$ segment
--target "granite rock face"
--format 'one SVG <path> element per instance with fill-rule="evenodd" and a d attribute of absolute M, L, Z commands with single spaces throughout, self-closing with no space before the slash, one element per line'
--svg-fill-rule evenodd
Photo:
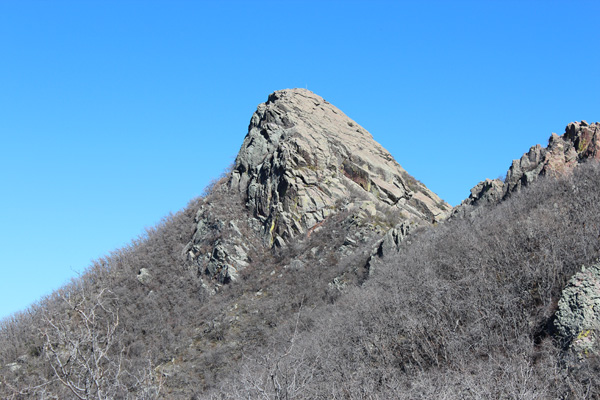
<path fill-rule="evenodd" d="M 231 172 L 223 178 L 201 208 L 196 217 L 196 232 L 184 252 L 194 261 L 201 276 L 209 277 L 217 286 L 236 280 L 242 270 L 252 263 L 252 259 L 273 248 L 282 248 L 303 237 L 307 238 L 333 216 L 341 216 L 348 237 L 340 255 L 354 251 L 356 243 L 384 236 L 389 229 L 403 222 L 406 226 L 432 224 L 448 217 L 451 207 L 405 171 L 381 145 L 363 128 L 321 97 L 305 89 L 287 89 L 272 93 L 266 102 L 258 106 L 250 121 L 248 131 Z"/>
<path fill-rule="evenodd" d="M 444 219 L 450 210 L 450 206 L 408 174 L 381 145 L 374 141 L 370 134 L 338 109 L 319 96 L 305 89 L 291 89 L 273 92 L 266 103 L 259 105 L 250 122 L 249 130 L 235 163 L 230 182 L 230 190 L 241 195 L 254 216 L 262 222 L 266 241 L 271 244 L 281 245 L 322 221 L 360 193 L 375 204 L 392 207 L 411 221 L 418 223 L 431 223 Z"/>
<path fill-rule="evenodd" d="M 585 121 L 571 123 L 567 126 L 564 134 L 560 136 L 554 133 L 550 137 L 547 147 L 534 146 L 518 160 L 513 160 L 503 183 L 500 179 L 482 181 L 472 189 L 469 198 L 456 208 L 455 213 L 466 206 L 474 206 L 486 204 L 496 204 L 535 180 L 541 175 L 558 175 L 570 172 L 577 164 L 589 159 L 600 160 L 600 123 L 589 124 Z"/>

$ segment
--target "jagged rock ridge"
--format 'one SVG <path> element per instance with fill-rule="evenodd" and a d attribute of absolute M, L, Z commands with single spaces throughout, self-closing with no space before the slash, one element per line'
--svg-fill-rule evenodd
<path fill-rule="evenodd" d="M 475 206 L 485 204 L 495 204 L 507 198 L 512 193 L 533 182 L 540 176 L 545 175 L 556 176 L 572 170 L 577 164 L 590 159 L 600 160 L 600 122 L 589 124 L 585 121 L 568 123 L 564 134 L 560 136 L 553 132 L 549 139 L 548 146 L 544 148 L 538 144 L 534 146 L 518 160 L 513 160 L 504 181 L 497 179 L 486 179 L 475 186 L 471 191 L 471 195 L 456 208 L 455 212 L 462 210 L 467 206 Z"/>
<path fill-rule="evenodd" d="M 580 122 L 573 122 L 568 124 L 562 136 L 552 133 L 546 148 L 538 144 L 534 146 L 518 160 L 513 160 L 504 181 L 498 179 L 482 181 L 473 188 L 469 197 L 453 210 L 453 216 L 467 214 L 475 210 L 481 205 L 495 205 L 506 199 L 513 193 L 537 180 L 541 176 L 558 176 L 572 172 L 578 164 L 591 160 L 600 161 L 600 122 L 589 124 L 584 120 Z M 556 331 L 556 336 L 561 342 L 563 348 L 578 360 L 600 353 L 600 314 L 599 310 L 600 300 L 600 264 L 597 263 L 588 268 L 582 265 L 582 271 L 574 275 L 563 290 L 557 306 L 552 329 Z"/>

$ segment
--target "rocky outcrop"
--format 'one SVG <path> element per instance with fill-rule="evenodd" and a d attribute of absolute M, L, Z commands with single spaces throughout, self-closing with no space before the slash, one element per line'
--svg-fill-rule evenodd
<path fill-rule="evenodd" d="M 205 275 L 212 279 L 219 285 L 228 283 L 237 280 L 239 270 L 249 265 L 251 259 L 248 253 L 252 247 L 252 229 L 248 226 L 253 222 L 251 218 L 244 221 L 235 220 L 244 214 L 242 210 L 235 210 L 228 207 L 222 208 L 223 204 L 208 203 L 201 206 L 196 216 L 196 228 L 191 242 L 185 247 L 184 251 L 187 255 L 189 260 L 194 261 L 200 275 Z M 242 233 L 238 225 L 242 226 L 247 234 Z M 222 196 L 228 193 L 217 193 Z"/>
<path fill-rule="evenodd" d="M 470 204 L 495 204 L 501 200 L 504 194 L 504 185 L 502 180 L 498 179 L 487 179 L 477 184 L 474 188 L 471 189 L 469 198 Z"/>
<path fill-rule="evenodd" d="M 487 179 L 474 187 L 469 197 L 453 210 L 453 216 L 467 214 L 474 211 L 473 207 L 484 205 L 494 205 L 506 199 L 513 193 L 537 180 L 541 176 L 558 176 L 571 172 L 579 163 L 600 159 L 600 122 L 589 124 L 585 121 L 569 123 L 562 136 L 552 133 L 546 148 L 539 145 L 534 146 L 518 160 L 513 160 L 504 180 L 497 179 L 493 180 Z M 566 351 L 580 358 L 600 351 L 600 263 L 588 268 L 582 267 L 582 271 L 573 276 L 563 291 L 554 320 L 554 328 Z"/>
<path fill-rule="evenodd" d="M 576 357 L 581 358 L 596 353 L 600 350 L 600 264 L 595 264 L 588 268 L 583 267 L 582 271 L 573 276 L 564 290 L 558 304 L 558 308 L 554 325 L 558 334 L 567 350 L 573 352 Z"/>
<path fill-rule="evenodd" d="M 268 243 L 282 245 L 295 236 L 306 231 L 340 209 L 341 205 L 360 195 L 377 205 L 390 206 L 404 215 L 404 219 L 419 223 L 432 223 L 445 218 L 450 210 L 449 206 L 406 172 L 385 149 L 375 142 L 370 134 L 338 109 L 319 96 L 305 89 L 280 90 L 270 95 L 266 103 L 259 105 L 250 122 L 249 130 L 235 163 L 230 182 L 231 191 L 242 196 L 252 213 L 263 225 L 263 232 Z"/>
<path fill-rule="evenodd" d="M 512 193 L 536 180 L 541 175 L 560 175 L 573 169 L 578 163 L 591 159 L 600 160 L 600 123 L 589 124 L 585 121 L 571 123 L 567 126 L 564 134 L 560 136 L 554 133 L 550 137 L 547 148 L 541 147 L 539 144 L 530 148 L 529 152 L 525 154 L 518 160 L 514 160 L 508 171 L 504 182 L 498 179 L 482 181 L 472 189 L 469 198 L 456 208 L 454 212 L 459 212 L 466 207 L 487 204 L 495 204 L 507 198 Z"/>
<path fill-rule="evenodd" d="M 399 251 L 402 243 L 405 240 L 409 233 L 411 228 L 410 224 L 403 222 L 388 231 L 382 240 L 378 244 L 368 260 L 366 265 L 369 275 L 373 274 L 375 268 L 378 263 L 383 261 L 385 257 L 387 257 Z"/>

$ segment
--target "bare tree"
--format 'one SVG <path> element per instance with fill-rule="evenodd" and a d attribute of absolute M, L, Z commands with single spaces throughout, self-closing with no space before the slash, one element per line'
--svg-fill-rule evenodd
<path fill-rule="evenodd" d="M 283 348 L 275 349 L 269 353 L 257 358 L 247 357 L 242 369 L 241 378 L 241 387 L 238 387 L 234 397 L 248 397 L 269 400 L 284 400 L 309 397 L 306 392 L 314 376 L 315 361 L 307 359 L 306 348 L 297 348 L 296 344 L 300 337 L 298 331 L 302 309 L 302 302 L 297 312 L 291 336 L 286 342 Z"/>
<path fill-rule="evenodd" d="M 130 371 L 126 366 L 126 347 L 119 338 L 121 334 L 118 301 L 115 295 L 109 289 L 102 289 L 96 293 L 84 289 L 82 285 L 78 285 L 76 290 L 59 295 L 65 306 L 64 314 L 44 312 L 44 326 L 39 330 L 44 339 L 44 353 L 56 379 L 78 399 L 111 399 L 117 397 L 128 397 L 128 393 L 136 392 L 143 388 L 144 398 L 153 398 L 158 396 L 161 384 L 160 377 L 155 377 L 150 362 L 147 371 Z"/>

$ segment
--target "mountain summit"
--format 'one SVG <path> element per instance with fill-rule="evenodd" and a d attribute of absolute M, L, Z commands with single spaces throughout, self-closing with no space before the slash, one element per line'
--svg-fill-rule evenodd
<path fill-rule="evenodd" d="M 221 283 L 235 279 L 239 270 L 247 266 L 254 257 L 273 247 L 283 248 L 302 235 L 308 235 L 331 217 L 345 213 L 349 216 L 342 229 L 358 236 L 347 239 L 352 242 L 376 235 L 382 235 L 400 223 L 404 223 L 403 233 L 411 226 L 429 225 L 448 217 L 451 207 L 405 171 L 383 147 L 363 128 L 321 97 L 305 89 L 286 89 L 272 93 L 266 102 L 258 106 L 250 121 L 249 128 L 231 172 L 215 189 L 222 197 L 221 201 L 210 200 L 203 205 L 198 213 L 196 232 L 188 247 L 189 257 L 197 262 L 200 270 Z M 223 204 L 239 204 L 237 209 L 223 210 Z M 220 232 L 217 241 L 213 240 L 215 230 Z"/>
<path fill-rule="evenodd" d="M 340 202 L 353 200 L 353 191 L 361 191 L 374 203 L 385 204 L 404 214 L 406 219 L 415 222 L 434 222 L 445 218 L 451 207 L 406 172 L 380 144 L 363 128 L 321 97 L 305 89 L 288 89 L 274 92 L 268 98 L 267 102 L 259 105 L 251 120 L 248 132 L 235 163 L 230 182 L 231 188 L 242 196 L 253 213 L 264 225 L 266 232 L 275 243 L 287 240 L 309 229 L 339 209 Z"/>

